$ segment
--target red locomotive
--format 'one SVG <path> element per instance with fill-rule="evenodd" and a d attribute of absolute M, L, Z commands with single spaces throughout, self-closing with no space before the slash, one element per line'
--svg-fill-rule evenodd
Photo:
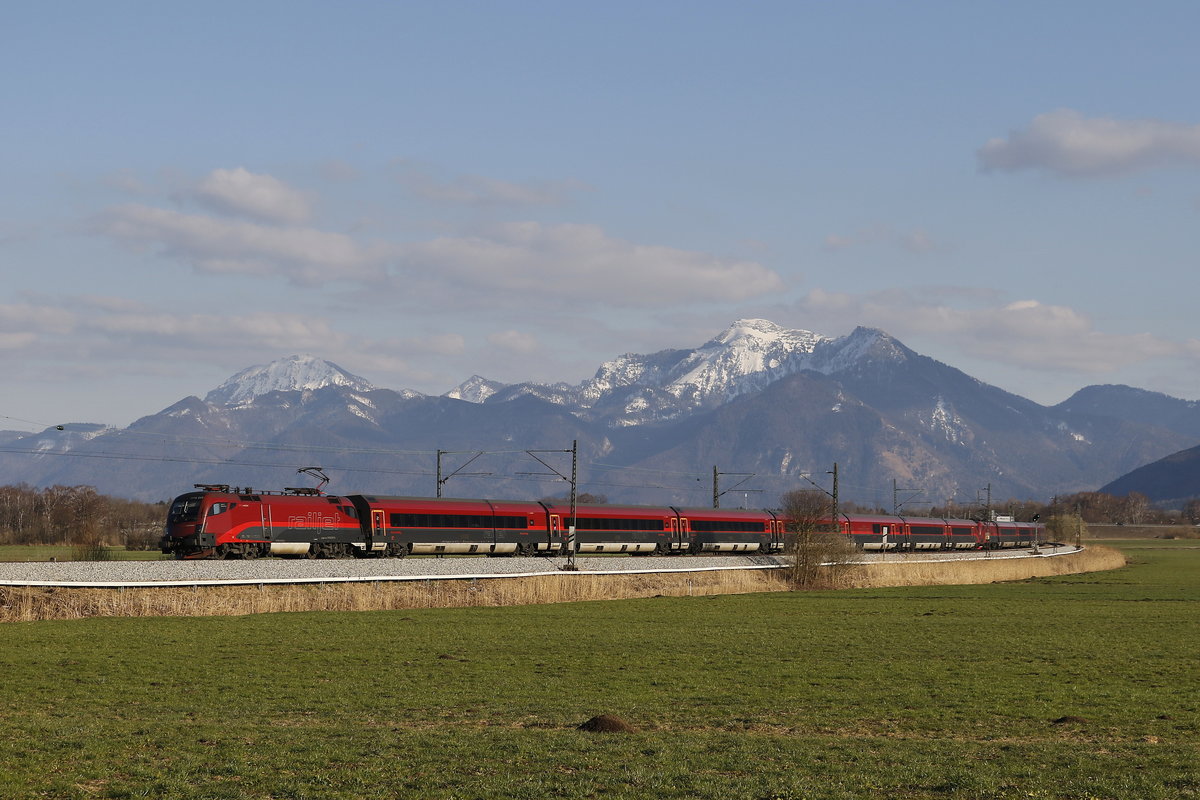
<path fill-rule="evenodd" d="M 626 553 L 636 555 L 687 553 L 778 553 L 784 550 L 790 535 L 788 519 L 773 511 L 615 505 L 577 505 L 573 518 L 569 506 L 547 502 L 348 495 L 326 495 L 312 489 L 261 492 L 224 485 L 201 485 L 172 501 L 160 549 L 179 558 L 255 558 L 268 555 L 316 558 L 388 556 L 399 557 L 414 554 L 550 555 L 566 553 L 568 547 L 579 553 Z M 1044 526 L 1001 518 L 994 521 L 873 515 L 838 514 L 838 531 L 863 550 L 892 551 L 1031 547 L 1043 538 Z"/>

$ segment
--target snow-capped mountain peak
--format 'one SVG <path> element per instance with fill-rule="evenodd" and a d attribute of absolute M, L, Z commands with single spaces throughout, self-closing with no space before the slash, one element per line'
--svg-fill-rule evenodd
<path fill-rule="evenodd" d="M 867 364 L 901 363 L 910 355 L 909 351 L 890 336 L 881 330 L 860 326 L 847 336 L 834 340 L 830 340 L 816 351 L 810 368 L 828 374 L 835 374 L 854 369 L 860 369 Z"/>
<path fill-rule="evenodd" d="M 310 355 L 295 355 L 262 365 L 253 366 L 237 373 L 207 395 L 206 401 L 215 405 L 236 406 L 251 402 L 256 398 L 274 391 L 312 390 L 330 386 L 343 387 L 363 392 L 373 391 L 376 387 L 364 379 L 345 370 L 333 363 Z"/>
<path fill-rule="evenodd" d="M 723 332 L 689 354 L 675 366 L 662 388 L 676 397 L 697 406 L 725 402 L 747 392 L 760 390 L 770 383 L 803 368 L 816 347 L 828 338 L 806 330 L 784 328 L 770 321 L 761 319 L 740 319 Z"/>
<path fill-rule="evenodd" d="M 445 397 L 476 403 L 481 403 L 507 385 L 500 382 L 490 380 L 478 375 L 473 376 L 445 394 Z"/>
<path fill-rule="evenodd" d="M 787 329 L 766 319 L 741 319 L 736 321 L 726 329 L 701 347 L 706 348 L 717 346 L 729 346 L 752 347 L 756 344 L 767 347 L 783 342 L 810 351 L 815 343 L 826 338 L 810 331 Z"/>
<path fill-rule="evenodd" d="M 700 388 L 736 384 L 743 378 L 757 374 L 770 374 L 773 380 L 792 371 L 786 366 L 796 358 L 810 355 L 818 345 L 828 338 L 806 330 L 784 328 L 768 320 L 756 319 L 743 319 L 735 322 L 726 330 L 699 348 L 684 362 L 685 372 L 673 381 L 674 385 L 696 385 Z"/>

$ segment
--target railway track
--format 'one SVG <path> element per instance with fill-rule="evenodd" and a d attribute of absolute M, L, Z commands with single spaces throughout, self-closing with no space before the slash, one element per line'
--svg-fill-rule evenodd
<path fill-rule="evenodd" d="M 472 557 L 412 558 L 397 559 L 334 559 L 300 560 L 265 559 L 246 561 L 177 561 L 17 562 L 0 563 L 0 586 L 118 587 L 281 584 L 447 580 L 470 580 L 562 574 L 567 559 L 560 557 L 523 557 L 501 558 Z M 576 557 L 575 562 L 577 574 L 625 574 L 785 568 L 789 560 L 783 555 L 678 556 L 660 557 Z M 858 553 L 854 563 L 903 562 L 1044 557 L 1077 552 L 1075 547 L 1058 545 L 1033 552 L 1025 550 L 930 553 Z"/>

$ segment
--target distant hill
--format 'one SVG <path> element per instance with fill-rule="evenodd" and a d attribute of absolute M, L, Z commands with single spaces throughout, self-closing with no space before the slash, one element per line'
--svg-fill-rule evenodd
<path fill-rule="evenodd" d="M 1200 447 L 1193 447 L 1169 455 L 1138 468 L 1101 487 L 1100 491 L 1122 497 L 1135 491 L 1144 495 L 1157 505 L 1180 505 L 1186 500 L 1200 497 Z"/>
<path fill-rule="evenodd" d="M 267 489 L 296 484 L 296 469 L 319 464 L 334 478 L 328 491 L 434 495 L 436 453 L 443 450 L 447 495 L 524 498 L 563 493 L 564 486 L 529 450 L 565 469 L 563 451 L 579 441 L 579 488 L 619 501 L 703 505 L 711 501 L 712 468 L 747 481 L 726 503 L 774 506 L 784 490 L 828 482 L 827 470 L 839 463 L 842 498 L 890 507 L 894 485 L 916 504 L 969 503 L 990 487 L 993 499 L 1046 499 L 1055 494 L 1093 489 L 1169 454 L 1200 445 L 1200 411 L 1197 404 L 1127 387 L 1088 387 L 1060 405 L 1046 408 L 915 352 L 883 331 L 863 327 L 840 339 L 781 327 L 765 320 L 739 320 L 697 348 L 622 355 L 600 365 L 592 378 L 579 383 L 504 383 L 475 375 L 443 397 L 378 387 L 316 356 L 294 356 L 243 370 L 206 394 L 186 398 L 121 430 L 82 424 L 32 433 L 0 432 L 0 483 L 91 485 L 108 494 L 146 500 L 165 500 L 197 483 L 223 483 Z"/>
<path fill-rule="evenodd" d="M 1112 418 L 1134 423 L 1152 421 L 1158 426 L 1189 436 L 1200 438 L 1200 402 L 1177 399 L 1164 394 L 1120 385 L 1098 385 L 1084 388 L 1053 408 L 1057 411 L 1076 415 Z"/>

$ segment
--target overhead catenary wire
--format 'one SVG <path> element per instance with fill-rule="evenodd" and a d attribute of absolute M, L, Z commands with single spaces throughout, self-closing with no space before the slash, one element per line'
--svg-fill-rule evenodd
<path fill-rule="evenodd" d="M 338 454 L 395 457 L 435 457 L 438 450 L 418 450 L 342 445 L 314 445 L 251 441 L 172 434 L 126 428 L 104 427 L 101 434 L 122 438 L 133 437 L 179 447 L 231 448 L 241 452 L 249 450 L 256 451 L 318 455 Z M 590 472 L 642 474 L 685 479 L 686 483 L 675 485 L 668 481 L 650 482 L 639 480 L 635 483 L 598 479 L 579 481 L 588 488 L 651 489 L 679 492 L 704 492 L 705 472 L 616 464 L 600 461 L 580 461 L 580 467 Z M 170 463 L 188 463 L 212 466 L 247 467 L 291 469 L 295 465 L 257 461 L 239 461 L 236 457 L 226 458 L 101 451 L 82 452 L 77 450 L 57 451 L 46 449 L 33 450 L 9 446 L 0 446 L 0 453 Z M 340 472 L 428 477 L 436 474 L 431 469 L 398 469 L 381 466 L 363 467 L 325 465 Z M 759 473 L 755 479 L 784 488 L 823 470 L 812 470 L 789 474 Z M 546 483 L 559 480 L 528 475 L 502 474 L 474 476 L 482 480 Z M 0 414 L 0 418 L 42 427 L 43 431 L 64 426 L 19 418 Z M 529 451 L 522 448 L 477 451 L 489 456 L 524 455 Z M 878 488 L 843 482 L 843 487 L 868 492 Z"/>
<path fill-rule="evenodd" d="M 291 469 L 293 464 L 176 456 L 140 455 L 105 452 L 51 451 L 32 451 L 18 448 L 0 447 L 0 452 L 29 455 L 170 463 L 182 463 L 217 466 Z M 379 467 L 363 468 L 337 465 L 327 468 L 341 472 L 428 477 L 433 476 L 435 472 L 428 470 L 407 470 Z M 647 488 L 677 491 L 694 491 L 694 486 L 674 486 L 642 482 L 636 483 L 622 483 L 598 481 L 594 482 L 588 481 L 587 486 L 622 488 Z M 559 479 L 555 476 L 547 476 L 512 474 L 477 476 L 482 479 L 526 482 L 538 484 L 556 483 Z M 496 451 L 506 453 L 513 453 L 525 451 Z M 414 451 L 424 455 L 426 451 Z M 357 452 L 351 449 L 345 452 Z"/>

